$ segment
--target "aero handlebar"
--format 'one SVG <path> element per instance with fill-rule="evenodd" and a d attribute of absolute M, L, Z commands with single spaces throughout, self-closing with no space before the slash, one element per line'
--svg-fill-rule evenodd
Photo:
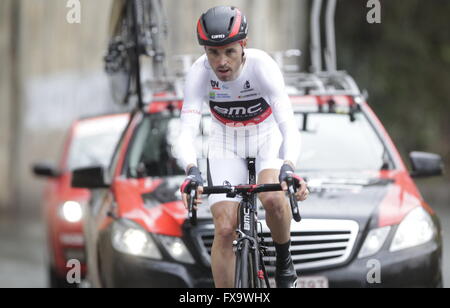
<path fill-rule="evenodd" d="M 264 192 L 278 191 L 282 191 L 281 184 L 261 184 L 259 185 L 240 185 L 234 186 L 230 185 L 218 186 L 205 186 L 203 189 L 203 195 L 216 194 L 227 194 L 228 197 L 234 197 L 237 195 L 249 195 Z M 295 197 L 295 193 L 298 188 L 294 185 L 294 181 L 292 177 L 287 178 L 288 189 L 287 193 L 291 208 L 294 221 L 300 222 L 301 218 L 299 211 L 298 204 Z M 196 225 L 197 219 L 195 204 L 195 200 L 197 197 L 196 189 L 192 188 L 190 192 L 190 196 L 188 203 L 189 218 L 192 225 Z"/>

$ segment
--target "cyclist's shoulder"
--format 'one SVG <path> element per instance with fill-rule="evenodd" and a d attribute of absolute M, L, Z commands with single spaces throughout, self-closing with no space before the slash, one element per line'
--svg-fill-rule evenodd
<path fill-rule="evenodd" d="M 273 69 L 276 64 L 276 63 L 272 57 L 266 52 L 262 50 L 258 49 L 250 49 L 250 48 L 245 51 L 247 59 L 249 60 L 249 63 L 251 63 L 260 70 L 269 69 Z"/>
<path fill-rule="evenodd" d="M 268 61 L 272 61 L 272 59 L 270 55 L 265 51 L 260 49 L 250 48 L 249 48 L 245 50 L 245 55 L 246 53 L 247 58 L 256 61 L 263 61 L 267 62 Z"/>

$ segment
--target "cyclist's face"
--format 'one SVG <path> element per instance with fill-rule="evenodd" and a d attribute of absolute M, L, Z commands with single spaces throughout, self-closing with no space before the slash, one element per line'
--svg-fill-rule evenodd
<path fill-rule="evenodd" d="M 208 60 L 211 66 L 218 78 L 222 81 L 230 81 L 236 79 L 239 75 L 241 66 L 243 62 L 243 47 L 240 43 L 236 43 L 222 47 L 212 47 L 206 46 L 206 52 Z"/>

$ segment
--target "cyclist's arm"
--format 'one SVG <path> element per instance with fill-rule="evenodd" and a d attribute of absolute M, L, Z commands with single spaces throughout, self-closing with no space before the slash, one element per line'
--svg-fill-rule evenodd
<path fill-rule="evenodd" d="M 198 133 L 201 120 L 202 106 L 205 99 L 207 80 L 207 74 L 204 67 L 204 57 L 201 57 L 193 64 L 186 77 L 184 92 L 184 100 L 180 120 L 181 121 L 180 134 L 177 143 L 180 163 L 184 170 L 188 170 L 192 166 L 197 165 L 197 158 L 195 144 L 195 138 Z"/>
<path fill-rule="evenodd" d="M 256 76 L 259 76 L 262 87 L 266 93 L 270 100 L 270 103 L 274 117 L 278 125 L 283 137 L 283 141 L 281 151 L 281 157 L 284 161 L 289 163 L 295 167 L 300 151 L 301 144 L 300 139 L 300 134 L 295 120 L 291 102 L 287 94 L 283 77 L 281 71 L 275 61 L 267 54 L 261 58 L 262 63 L 255 68 L 258 70 Z"/>

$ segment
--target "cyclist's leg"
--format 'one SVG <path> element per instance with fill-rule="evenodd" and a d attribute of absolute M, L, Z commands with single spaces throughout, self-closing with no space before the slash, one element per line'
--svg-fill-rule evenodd
<path fill-rule="evenodd" d="M 266 221 L 274 241 L 277 257 L 275 279 L 278 287 L 293 287 L 297 278 L 295 270 L 289 249 L 290 247 L 290 230 L 292 215 L 289 203 L 283 192 L 269 192 L 259 194 L 259 198 L 266 211 Z M 279 157 L 279 151 L 281 144 L 281 136 L 276 133 L 270 135 L 266 143 L 261 146 L 259 153 L 259 165 L 257 159 L 258 184 L 279 183 L 279 173 L 283 162 Z"/>
<path fill-rule="evenodd" d="M 221 288 L 227 287 L 230 288 L 234 286 L 235 263 L 235 255 L 232 249 L 232 243 L 236 236 L 235 232 L 237 227 L 237 208 L 241 198 L 227 198 L 225 194 L 209 195 L 208 201 L 211 206 L 211 211 L 213 216 L 215 228 L 215 233 L 211 256 L 211 264 L 215 286 Z M 208 164 L 208 185 L 223 185 L 224 181 L 228 181 L 234 185 L 239 184 L 246 183 L 248 176 L 245 160 L 236 158 L 230 159 L 222 159 L 210 158 Z"/>
<path fill-rule="evenodd" d="M 292 215 L 288 201 L 283 192 L 272 192 L 270 193 L 261 193 L 259 197 L 266 211 L 266 221 L 271 232 L 275 247 L 276 253 L 276 267 L 275 280 L 278 288 L 290 288 L 295 287 L 295 283 L 297 279 L 296 273 L 290 252 L 290 230 Z M 258 183 L 262 184 L 277 183 L 279 170 L 275 169 L 265 169 L 259 172 L 259 176 Z"/>
<path fill-rule="evenodd" d="M 235 255 L 232 249 L 232 241 L 236 238 L 237 218 L 237 212 L 238 202 L 221 201 L 214 204 L 211 209 L 213 216 L 215 228 L 214 240 L 211 255 L 211 264 L 214 281 L 217 288 L 232 288 L 234 285 L 235 263 Z"/>
<path fill-rule="evenodd" d="M 290 237 L 290 222 L 292 218 L 289 203 L 283 192 L 269 192 L 265 193 L 260 193 L 258 196 L 266 211 L 266 222 L 271 231 L 273 240 L 278 243 L 286 243 Z M 282 141 L 282 136 L 275 126 L 275 128 L 271 134 L 265 138 L 265 142 L 260 145 L 258 156 L 256 162 L 256 167 L 258 175 L 258 184 L 264 184 L 279 183 L 279 173 L 283 162 L 279 157 L 280 148 Z"/>
<path fill-rule="evenodd" d="M 290 227 L 292 216 L 289 204 L 284 192 L 268 192 L 264 193 L 260 193 L 258 196 L 266 212 L 266 221 L 272 235 L 274 242 L 282 244 L 288 242 L 290 239 Z M 279 169 L 264 169 L 259 172 L 258 177 L 258 184 L 262 184 L 279 183 L 278 177 L 279 173 Z"/>

